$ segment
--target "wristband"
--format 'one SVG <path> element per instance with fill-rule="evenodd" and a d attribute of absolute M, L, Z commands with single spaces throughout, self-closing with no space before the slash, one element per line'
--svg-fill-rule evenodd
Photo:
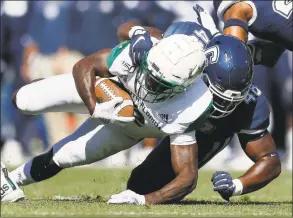
<path fill-rule="evenodd" d="M 129 38 L 131 39 L 134 35 L 141 34 L 145 33 L 147 31 L 141 26 L 133 26 L 130 30 L 128 34 Z"/>
<path fill-rule="evenodd" d="M 248 28 L 249 28 L 247 23 L 241 20 L 237 19 L 230 19 L 226 21 L 224 25 L 224 29 L 231 26 L 238 26 L 243 28 L 243 30 L 244 28 L 246 32 L 248 32 Z"/>
<path fill-rule="evenodd" d="M 242 182 L 238 179 L 235 179 L 231 181 L 234 183 L 235 187 L 235 189 L 233 193 L 233 196 L 237 196 L 241 195 L 243 190 L 243 186 Z"/>

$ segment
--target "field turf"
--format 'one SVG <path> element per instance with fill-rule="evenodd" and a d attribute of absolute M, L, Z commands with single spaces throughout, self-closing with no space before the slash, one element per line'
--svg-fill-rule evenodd
<path fill-rule="evenodd" d="M 222 217 L 257 216 L 292 217 L 292 173 L 283 172 L 278 179 L 260 191 L 245 196 L 237 197 L 233 197 L 231 203 L 227 204 L 216 192 L 213 192 L 210 180 L 213 171 L 200 171 L 198 184 L 196 190 L 185 199 L 182 203 L 174 205 L 159 205 L 148 207 L 139 206 L 119 205 L 115 206 L 106 204 L 106 200 L 113 194 L 124 190 L 130 171 L 125 169 L 103 169 L 81 168 L 76 168 L 63 171 L 52 179 L 36 184 L 24 187 L 23 189 L 26 195 L 27 199 L 23 201 L 15 203 L 1 203 L 1 217 L 6 216 L 27 216 L 31 217 L 52 216 L 58 217 L 73 216 L 129 217 L 199 217 L 210 216 L 215 217 L 219 216 Z M 233 178 L 240 175 L 240 172 L 232 173 Z"/>

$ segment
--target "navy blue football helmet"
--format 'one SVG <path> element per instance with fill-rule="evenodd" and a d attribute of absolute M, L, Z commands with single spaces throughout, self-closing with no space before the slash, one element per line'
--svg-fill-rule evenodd
<path fill-rule="evenodd" d="M 240 40 L 232 36 L 220 35 L 221 36 L 214 37 L 208 44 L 205 51 L 207 59 L 207 65 L 204 71 L 204 79 L 213 95 L 213 109 L 210 116 L 217 119 L 224 117 L 230 114 L 235 110 L 236 106 L 242 102 L 246 97 L 252 84 L 253 74 L 253 61 L 247 46 Z"/>

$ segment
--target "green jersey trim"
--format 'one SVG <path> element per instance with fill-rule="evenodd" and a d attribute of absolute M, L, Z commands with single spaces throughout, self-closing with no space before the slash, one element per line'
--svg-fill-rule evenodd
<path fill-rule="evenodd" d="M 126 40 L 128 41 L 124 41 L 119 44 L 113 48 L 107 59 L 107 65 L 108 69 L 111 67 L 114 61 L 117 57 L 124 49 L 124 48 L 130 44 L 130 40 Z"/>

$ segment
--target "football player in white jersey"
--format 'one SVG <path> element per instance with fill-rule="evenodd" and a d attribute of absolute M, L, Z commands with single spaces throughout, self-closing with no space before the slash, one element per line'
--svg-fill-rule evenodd
<path fill-rule="evenodd" d="M 212 105 L 212 96 L 201 77 L 205 64 L 205 56 L 203 48 L 196 38 L 179 34 L 159 41 L 152 39 L 156 45 L 151 49 L 141 65 L 134 66 L 129 55 L 129 42 L 124 42 L 112 49 L 102 50 L 79 61 L 73 68 L 73 73 L 55 76 L 29 84 L 16 91 L 13 98 L 15 106 L 24 113 L 33 114 L 52 112 L 63 112 L 90 113 L 91 117 L 72 134 L 53 145 L 52 149 L 45 153 L 35 157 L 30 161 L 11 172 L 9 179 L 20 186 L 42 181 L 55 175 L 63 169 L 92 163 L 110 156 L 120 151 L 131 147 L 144 138 L 155 137 L 170 135 L 171 139 L 170 145 L 174 169 L 177 175 L 175 179 L 157 192 L 157 196 L 164 195 L 152 200 L 153 204 L 166 202 L 173 199 L 181 198 L 189 193 L 195 188 L 197 177 L 197 146 L 195 136 L 195 129 L 205 118 Z M 120 98 L 98 105 L 94 91 L 94 85 L 97 77 L 116 77 L 132 95 L 134 103 L 137 108 L 135 115 L 137 119 L 121 117 L 115 114 L 114 105 L 121 102 Z M 136 201 L 141 205 L 148 203 L 147 195 L 137 195 Z M 109 119 L 109 124 L 103 123 L 100 118 Z M 4 195 L 14 195 L 12 189 Z M 13 201 L 13 196 L 8 200 Z M 171 188 L 174 192 L 168 192 Z"/>

